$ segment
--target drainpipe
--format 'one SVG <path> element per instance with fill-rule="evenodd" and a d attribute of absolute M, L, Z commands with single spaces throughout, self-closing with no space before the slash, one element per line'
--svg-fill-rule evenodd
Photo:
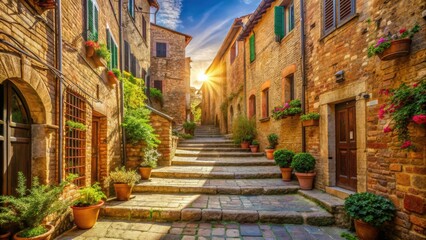
<path fill-rule="evenodd" d="M 243 62 L 244 66 L 243 70 L 244 74 L 244 82 L 243 86 L 244 90 L 244 110 L 246 114 L 246 116 L 248 115 L 247 106 L 247 88 L 246 83 L 247 85 L 246 68 L 246 48 L 245 46 L 246 42 L 244 38 L 243 45 L 244 43 L 243 52 L 244 58 Z M 232 118 L 231 121 L 232 123 Z"/>
<path fill-rule="evenodd" d="M 119 0 L 119 36 L 120 58 L 120 71 L 123 72 L 123 64 L 124 66 L 123 59 L 124 61 L 123 54 L 124 54 L 123 47 L 123 37 L 122 16 L 122 10 L 123 0 Z M 125 165 L 127 157 L 126 148 L 126 137 L 125 130 L 124 126 L 121 126 L 122 148 L 122 152 L 121 156 L 122 158 L 122 162 L 121 160 L 122 165 Z M 121 124 L 123 124 L 124 120 L 124 86 L 123 81 L 120 81 L 120 112 Z"/>
<path fill-rule="evenodd" d="M 156 8 L 156 10 L 154 14 L 154 23 L 157 24 L 156 19 L 157 21 L 157 13 L 159 12 L 159 8 Z"/>
<path fill-rule="evenodd" d="M 302 66 L 301 70 L 302 78 L 302 101 L 301 99 L 302 105 L 302 113 L 305 114 L 306 112 L 306 105 L 305 101 L 306 87 L 307 83 L 306 82 L 306 75 L 305 54 L 305 41 L 306 43 L 305 36 L 305 21 L 304 4 L 304 0 L 300 0 L 300 10 L 301 38 L 301 58 Z M 302 152 L 306 152 L 306 144 L 305 127 L 302 126 Z"/>
<path fill-rule="evenodd" d="M 59 116 L 59 124 L 58 155 L 58 182 L 61 183 L 63 179 L 63 132 L 64 134 L 63 127 L 63 86 L 62 63 L 62 31 L 61 8 L 61 0 L 57 0 L 56 3 L 57 3 L 55 12 L 56 28 L 56 67 L 60 74 L 61 75 L 56 77 L 59 85 L 58 87 L 59 97 L 59 112 L 58 110 Z"/>

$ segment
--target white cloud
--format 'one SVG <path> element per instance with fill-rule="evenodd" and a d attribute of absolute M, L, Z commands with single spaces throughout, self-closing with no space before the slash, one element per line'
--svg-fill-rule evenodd
<path fill-rule="evenodd" d="M 159 0 L 159 3 L 161 7 L 159 12 L 157 16 L 157 24 L 158 24 L 171 29 L 176 29 L 178 28 L 180 23 L 181 23 L 180 17 L 182 10 L 182 5 L 183 0 Z"/>
<path fill-rule="evenodd" d="M 256 0 L 240 0 L 240 2 L 242 2 L 246 4 L 250 4 Z"/>

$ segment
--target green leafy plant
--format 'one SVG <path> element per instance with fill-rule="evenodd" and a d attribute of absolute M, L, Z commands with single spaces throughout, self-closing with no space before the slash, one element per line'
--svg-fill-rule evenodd
<path fill-rule="evenodd" d="M 384 51 L 391 46 L 391 42 L 395 40 L 410 38 L 411 38 L 420 30 L 420 26 L 416 24 L 412 29 L 408 30 L 404 28 L 401 29 L 395 34 L 388 33 L 388 35 L 384 37 L 382 37 L 374 44 L 369 46 L 368 51 L 368 57 L 371 57 L 377 54 L 381 54 Z"/>
<path fill-rule="evenodd" d="M 253 140 L 251 143 L 251 145 L 255 146 L 259 146 L 259 142 L 257 140 Z"/>
<path fill-rule="evenodd" d="M 246 141 L 250 142 L 255 138 L 257 134 L 255 120 L 253 119 L 248 119 L 247 117 L 243 115 L 239 115 L 233 123 L 233 139 L 236 144 L 239 144 Z"/>
<path fill-rule="evenodd" d="M 345 232 L 340 235 L 340 236 L 347 240 L 358 240 L 358 238 L 352 234 Z"/>
<path fill-rule="evenodd" d="M 284 104 L 283 106 L 279 106 L 274 108 L 272 111 L 272 117 L 276 120 L 282 119 L 287 117 L 289 116 L 293 116 L 301 113 L 302 112 L 301 105 L 301 101 L 297 99 Z"/>
<path fill-rule="evenodd" d="M 141 167 L 145 167 L 156 168 L 157 166 L 157 162 L 159 158 L 162 155 L 155 149 L 146 149 L 144 152 L 144 160 L 140 165 Z"/>
<path fill-rule="evenodd" d="M 268 143 L 269 141 L 269 147 L 268 145 L 267 149 L 275 149 L 278 144 L 278 139 L 279 141 L 278 135 L 274 133 L 272 133 L 267 136 Z"/>
<path fill-rule="evenodd" d="M 117 78 L 121 78 L 121 71 L 119 69 L 115 68 L 112 69 L 108 71 L 108 75 L 112 75 Z"/>
<path fill-rule="evenodd" d="M 315 159 L 311 154 L 307 153 L 299 153 L 295 155 L 294 155 L 293 159 L 291 163 L 291 166 L 296 172 L 301 173 L 309 173 L 314 171 L 315 167 L 316 160 Z"/>
<path fill-rule="evenodd" d="M 113 184 L 127 184 L 131 186 L 132 187 L 139 181 L 141 177 L 140 176 L 135 170 L 127 170 L 124 166 L 120 168 L 116 168 L 114 171 L 110 172 L 109 176 L 106 178 L 106 182 L 107 186 L 112 183 Z"/>
<path fill-rule="evenodd" d="M 155 88 L 150 88 L 150 97 L 161 104 L 162 107 L 164 103 L 163 93 L 162 95 L 162 93 L 159 89 Z"/>
<path fill-rule="evenodd" d="M 183 133 L 179 133 L 178 136 L 179 137 L 185 139 L 192 139 L 194 136 L 190 134 Z"/>
<path fill-rule="evenodd" d="M 372 193 L 365 192 L 363 193 L 356 193 L 349 196 L 345 201 L 344 205 L 345 209 L 349 216 L 355 219 L 363 221 L 374 226 L 379 227 L 385 223 L 392 220 L 395 214 L 395 207 L 393 203 L 388 199 L 382 196 L 377 195 Z"/>
<path fill-rule="evenodd" d="M 183 128 L 186 130 L 191 131 L 195 130 L 196 126 L 196 123 L 194 122 L 188 121 L 183 124 Z"/>
<path fill-rule="evenodd" d="M 284 149 L 281 149 L 277 150 L 273 153 L 276 164 L 281 168 L 289 168 L 291 164 L 293 157 L 295 154 L 294 152 L 289 150 Z"/>
<path fill-rule="evenodd" d="M 20 233 L 20 237 L 34 237 L 43 234 L 48 231 L 42 224 L 43 220 L 48 216 L 53 214 L 60 215 L 71 205 L 71 201 L 66 199 L 61 199 L 61 196 L 65 188 L 75 176 L 73 175 L 67 178 L 68 179 L 57 186 L 47 185 L 42 185 L 37 177 L 33 178 L 31 187 L 27 189 L 27 181 L 23 173 L 19 171 L 18 176 L 17 196 L 0 196 L 0 224 L 17 223 L 24 231 Z"/>
<path fill-rule="evenodd" d="M 106 197 L 98 183 L 96 183 L 91 186 L 86 187 L 78 189 L 79 197 L 75 202 L 74 200 L 73 206 L 80 207 L 86 207 L 94 205 L 99 204 L 101 200 L 106 199 Z"/>
<path fill-rule="evenodd" d="M 386 114 L 390 115 L 391 121 L 383 130 L 386 133 L 395 131 L 401 144 L 401 148 L 411 150 L 415 149 L 411 141 L 411 138 L 408 127 L 411 122 L 421 125 L 426 125 L 426 81 L 424 80 L 419 83 L 414 84 L 412 87 L 405 84 L 400 85 L 397 89 L 390 90 L 388 89 L 382 89 L 380 93 L 389 97 L 388 103 L 381 106 L 378 115 L 379 119 L 384 119 Z M 389 126 L 393 123 L 394 129 Z"/>
<path fill-rule="evenodd" d="M 309 114 L 304 114 L 300 116 L 301 121 L 316 120 L 318 120 L 320 118 L 320 114 L 318 113 L 307 113 Z"/>
<path fill-rule="evenodd" d="M 68 130 L 71 132 L 76 129 L 83 131 L 87 131 L 85 130 L 87 129 L 85 124 L 78 122 L 76 122 L 71 120 L 67 120 L 66 122 L 66 126 L 68 126 Z"/>
<path fill-rule="evenodd" d="M 96 55 L 101 58 L 102 58 L 107 62 L 109 62 L 111 57 L 111 53 L 110 52 L 105 44 L 99 44 L 99 47 L 96 49 L 95 50 Z"/>

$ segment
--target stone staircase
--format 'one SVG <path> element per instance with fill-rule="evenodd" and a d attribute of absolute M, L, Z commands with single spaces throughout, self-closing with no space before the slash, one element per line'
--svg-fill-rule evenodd
<path fill-rule="evenodd" d="M 320 226 L 330 225 L 345 226 L 346 222 L 343 211 L 343 201 L 320 191 L 300 191 L 297 181 L 283 182 L 280 178 L 280 170 L 271 160 L 267 160 L 263 153 L 254 153 L 241 149 L 230 140 L 220 135 L 218 130 L 212 126 L 199 126 L 195 132 L 195 139 L 180 141 L 172 166 L 155 169 L 150 180 L 141 182 L 134 187 L 133 193 L 134 197 L 129 201 L 124 202 L 109 200 L 102 210 L 102 215 L 109 218 L 132 219 L 155 221 L 232 221 L 248 223 L 260 222 L 265 223 L 273 223 L 306 224 Z"/>

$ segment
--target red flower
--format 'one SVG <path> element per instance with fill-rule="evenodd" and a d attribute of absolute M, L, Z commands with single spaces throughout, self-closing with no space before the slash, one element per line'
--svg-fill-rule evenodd
<path fill-rule="evenodd" d="M 88 47 L 98 48 L 99 46 L 97 42 L 89 40 L 90 41 L 86 41 L 85 45 Z"/>
<path fill-rule="evenodd" d="M 402 144 L 401 148 L 404 149 L 411 147 L 412 145 L 411 141 L 406 141 Z"/>
<path fill-rule="evenodd" d="M 382 105 L 379 110 L 379 111 L 378 115 L 379 119 L 384 119 L 384 116 L 386 112 L 384 108 L 385 108 L 386 105 Z"/>
<path fill-rule="evenodd" d="M 384 133 L 387 133 L 392 132 L 392 129 L 388 126 L 387 126 L 383 129 Z"/>
<path fill-rule="evenodd" d="M 425 124 L 426 122 L 426 114 L 421 114 L 413 116 L 412 120 L 416 123 L 419 124 Z"/>
<path fill-rule="evenodd" d="M 408 30 L 405 28 L 403 28 L 399 30 L 399 33 L 402 34 L 406 32 Z"/>
<path fill-rule="evenodd" d="M 414 83 L 413 86 L 414 88 L 418 87 L 418 83 Z"/>
<path fill-rule="evenodd" d="M 109 71 L 106 73 L 110 76 L 115 77 L 115 75 L 113 71 Z"/>
<path fill-rule="evenodd" d="M 384 95 L 388 96 L 390 92 L 389 89 L 381 89 L 379 93 L 381 94 L 379 95 Z"/>

